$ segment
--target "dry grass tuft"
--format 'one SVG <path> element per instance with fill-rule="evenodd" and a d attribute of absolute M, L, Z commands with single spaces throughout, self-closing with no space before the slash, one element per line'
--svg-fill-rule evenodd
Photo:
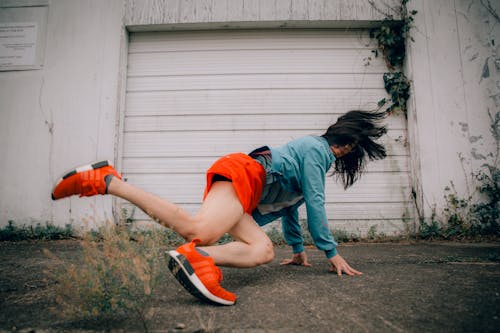
<path fill-rule="evenodd" d="M 82 259 L 58 257 L 46 250 L 45 254 L 58 263 L 49 274 L 56 282 L 56 302 L 59 306 L 57 311 L 66 318 L 79 319 L 102 317 L 119 314 L 130 315 L 136 315 L 143 325 L 145 331 L 148 331 L 147 324 L 155 314 L 151 306 L 152 297 L 160 279 L 166 271 L 163 254 L 165 237 L 161 230 L 156 230 L 144 232 L 132 232 L 124 226 L 116 226 L 109 223 L 106 227 L 100 229 L 98 233 L 93 232 L 86 234 L 80 242 L 82 250 Z"/>

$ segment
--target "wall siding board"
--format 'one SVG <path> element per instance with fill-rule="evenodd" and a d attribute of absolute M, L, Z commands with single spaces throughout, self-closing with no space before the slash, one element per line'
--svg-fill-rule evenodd
<path fill-rule="evenodd" d="M 152 24 L 160 24 L 165 29 L 176 29 L 181 24 L 195 24 L 199 27 L 208 26 L 223 27 L 237 27 L 242 24 L 251 22 L 254 26 L 259 22 L 270 27 L 288 26 L 302 22 L 319 22 L 323 21 L 330 25 L 337 20 L 344 26 L 349 23 L 350 27 L 361 26 L 367 27 L 371 22 L 383 20 L 387 14 L 392 15 L 397 19 L 399 14 L 393 10 L 398 4 L 399 0 L 372 0 L 373 6 L 370 2 L 363 0 L 267 0 L 187 0 L 181 1 L 145 0 L 125 0 L 125 24 L 132 30 Z"/>
<path fill-rule="evenodd" d="M 500 111 L 500 44 L 498 40 L 500 36 L 500 25 L 497 18 L 493 18 L 486 5 L 491 6 L 491 10 L 499 15 L 500 9 L 500 1 L 490 1 L 482 3 L 460 0 L 455 2 L 456 21 L 458 49 L 460 56 L 460 64 L 463 87 L 463 97 L 467 115 L 467 136 L 470 155 L 470 170 L 479 170 L 485 162 L 493 164 L 496 143 L 494 137 L 489 134 L 490 115 L 494 117 L 495 112 Z M 487 30 L 483 31 L 481 26 L 486 26 Z M 478 84 L 484 89 L 476 89 Z M 459 132 L 461 136 L 465 132 Z"/>
<path fill-rule="evenodd" d="M 276 16 L 277 8 L 276 3 L 275 1 L 263 0 L 259 0 L 259 20 L 264 21 L 270 21 L 275 20 Z"/>
<path fill-rule="evenodd" d="M 500 49 L 494 38 L 500 35 L 498 20 L 489 11 L 485 5 L 491 5 L 494 12 L 500 9 L 499 1 L 484 2 L 474 1 L 410 1 L 409 7 L 418 11 L 414 23 L 419 29 L 418 33 L 413 34 L 414 42 L 408 44 L 409 49 L 407 70 L 409 78 L 412 82 L 412 98 L 410 102 L 409 132 L 411 144 L 414 186 L 418 194 L 417 201 L 420 217 L 430 223 L 436 217 L 447 221 L 446 210 L 445 188 L 453 184 L 459 198 L 467 198 L 474 193 L 476 185 L 472 172 L 478 173 L 484 163 L 494 163 L 496 146 L 489 129 L 490 122 L 488 112 L 494 113 L 499 109 L 492 97 L 500 95 L 500 71 L 486 61 L 497 59 Z M 484 75 L 484 69 L 488 69 L 488 75 Z"/>
<path fill-rule="evenodd" d="M 61 227 L 71 223 L 75 228 L 83 226 L 82 220 L 86 219 L 89 227 L 112 217 L 112 197 L 99 198 L 69 199 L 54 202 L 49 196 L 55 181 L 68 169 L 98 159 L 113 159 L 115 143 L 115 130 L 120 51 L 120 43 L 123 26 L 124 0 L 50 1 L 15 1 L 8 2 L 14 7 L 32 4 L 46 6 L 48 13 L 44 41 L 44 60 L 41 69 L 25 71 L 6 71 L 0 73 L 0 153 L 2 157 L 0 181 L 0 227 L 7 225 L 8 221 L 14 221 L 19 226 L 52 223 Z M 1 19 L 0 23 L 11 23 Z M 25 12 L 25 8 L 21 8 L 20 12 Z M 8 8 L 13 11 L 19 8 Z"/>

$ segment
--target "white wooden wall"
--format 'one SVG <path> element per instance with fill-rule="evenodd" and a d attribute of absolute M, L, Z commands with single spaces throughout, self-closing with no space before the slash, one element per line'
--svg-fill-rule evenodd
<path fill-rule="evenodd" d="M 151 30 L 150 24 L 158 25 L 154 29 L 179 29 L 220 28 L 260 28 L 301 26 L 306 27 L 331 27 L 347 28 L 374 25 L 374 21 L 381 20 L 388 14 L 398 17 L 398 13 L 391 9 L 397 6 L 399 0 L 373 0 L 374 7 L 366 0 L 126 0 L 125 24 L 132 30 Z M 182 27 L 174 26 L 182 23 Z"/>
<path fill-rule="evenodd" d="M 257 28 L 300 27 L 345 28 L 373 26 L 385 16 L 373 8 L 367 0 L 225 0 L 200 1 L 172 0 L 49 0 L 46 40 L 43 69 L 38 70 L 0 73 L 0 210 L 0 226 L 11 220 L 27 224 L 48 221 L 63 225 L 71 221 L 80 225 L 85 220 L 101 221 L 111 216 L 111 202 L 108 198 L 74 199 L 53 203 L 49 196 L 52 184 L 67 168 L 96 159 L 112 158 L 120 148 L 120 129 L 124 86 L 120 86 L 125 71 L 119 60 L 127 54 L 124 27 L 133 30 L 166 30 L 222 28 Z M 430 217 L 434 206 L 443 207 L 443 190 L 452 180 L 462 192 L 468 187 L 458 153 L 465 157 L 466 174 L 479 168 L 495 148 L 489 137 L 487 112 L 494 113 L 499 109 L 499 25 L 498 20 L 499 2 L 491 0 L 452 1 L 411 0 L 410 6 L 418 10 L 412 35 L 416 41 L 410 44 L 407 71 L 413 82 L 411 109 L 409 123 L 412 181 L 423 216 Z M 378 0 L 375 5 L 385 11 L 397 1 Z M 37 0 L 23 0 L 23 5 L 37 5 Z M 2 0 L 0 6 L 11 5 L 17 1 Z"/>
<path fill-rule="evenodd" d="M 490 133 L 490 116 L 500 111 L 500 23 L 498 15 L 500 11 L 500 1 L 467 1 L 463 0 L 451 1 L 423 1 L 410 1 L 411 9 L 419 10 L 415 20 L 415 26 L 411 34 L 415 41 L 409 44 L 407 72 L 413 86 L 410 104 L 409 129 L 414 187 L 418 196 L 417 201 L 421 215 L 429 221 L 435 209 L 438 219 L 443 218 L 445 188 L 453 183 L 459 196 L 465 198 L 474 193 L 476 185 L 471 174 L 479 171 L 484 163 L 493 164 L 496 153 L 496 145 Z"/>
<path fill-rule="evenodd" d="M 40 3 L 48 3 L 44 61 L 42 68 L 37 70 L 0 72 L 0 226 L 5 226 L 10 219 L 19 224 L 43 224 L 48 221 L 63 226 L 68 223 L 73 223 L 75 227 L 85 224 L 94 225 L 113 218 L 111 198 L 75 198 L 58 202 L 52 202 L 50 195 L 54 182 L 67 170 L 78 165 L 101 159 L 113 159 L 116 139 L 115 125 L 118 108 L 118 96 L 120 48 L 122 34 L 123 0 L 100 1 L 60 0 L 49 0 Z M 19 4 L 35 10 L 39 2 L 35 0 L 24 0 Z M 6 1 L 0 5 L 17 5 L 18 1 Z M 18 19 L 23 20 L 24 7 L 20 7 Z M 4 17 L 5 22 L 12 20 L 16 17 Z"/>

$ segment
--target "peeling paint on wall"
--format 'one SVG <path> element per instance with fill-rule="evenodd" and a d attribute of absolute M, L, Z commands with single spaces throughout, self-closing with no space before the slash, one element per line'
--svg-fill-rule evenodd
<path fill-rule="evenodd" d="M 500 107 L 500 93 L 498 93 L 496 94 L 488 96 L 493 100 L 495 105 L 497 108 Z M 500 84 L 500 81 L 497 81 L 497 85 Z M 496 87 L 499 88 L 500 90 L 500 87 Z"/>
<path fill-rule="evenodd" d="M 478 153 L 476 148 L 473 148 L 471 151 L 471 153 L 472 157 L 476 160 L 486 160 L 486 157 L 483 155 L 479 153 Z"/>
<path fill-rule="evenodd" d="M 486 57 L 485 63 L 484 63 L 482 72 L 481 77 L 479 82 L 481 83 L 482 79 L 485 79 L 490 77 L 489 65 L 488 64 L 489 56 L 487 59 Z"/>
<path fill-rule="evenodd" d="M 471 143 L 475 143 L 482 139 L 484 137 L 481 135 L 477 136 L 471 136 L 470 135 L 469 140 Z"/>

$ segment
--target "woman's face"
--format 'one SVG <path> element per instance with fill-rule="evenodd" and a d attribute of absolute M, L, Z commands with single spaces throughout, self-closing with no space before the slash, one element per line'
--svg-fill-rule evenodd
<path fill-rule="evenodd" d="M 354 145 L 352 144 L 348 144 L 343 146 L 337 145 L 335 145 L 331 146 L 331 149 L 334 154 L 336 158 L 340 158 L 351 152 L 354 147 Z"/>

